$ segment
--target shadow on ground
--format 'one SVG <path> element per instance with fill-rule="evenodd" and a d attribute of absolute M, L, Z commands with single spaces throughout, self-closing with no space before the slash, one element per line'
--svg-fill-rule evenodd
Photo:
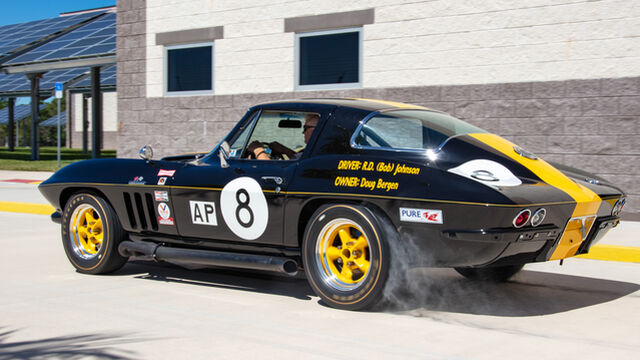
<path fill-rule="evenodd" d="M 129 263 L 113 275 L 133 275 L 140 279 L 187 284 L 245 291 L 291 297 L 302 300 L 310 300 L 314 293 L 302 275 L 295 278 L 282 275 L 244 270 L 233 270 L 218 268 L 209 268 L 194 270 L 189 270 L 166 263 L 157 264 L 137 261 Z"/>
<path fill-rule="evenodd" d="M 500 284 L 477 282 L 463 278 L 451 269 L 415 269 L 410 272 L 407 284 L 398 289 L 378 311 L 386 311 L 407 313 L 414 316 L 431 316 L 433 311 L 509 317 L 535 316 L 559 313 L 591 306 L 619 299 L 640 290 L 640 285 L 632 283 L 536 271 L 522 271 L 509 282 Z M 152 264 L 145 262 L 131 262 L 114 275 L 133 275 L 140 279 L 230 289 L 291 297 L 302 300 L 311 300 L 314 293 L 306 281 L 301 280 L 302 276 L 296 279 L 282 276 L 248 271 L 221 269 L 212 269 L 188 270 L 169 264 Z"/>
<path fill-rule="evenodd" d="M 398 291 L 384 307 L 389 311 L 407 312 L 415 316 L 429 316 L 432 311 L 508 317 L 536 316 L 554 314 L 578 309 L 616 300 L 640 290 L 640 285 L 632 283 L 552 273 L 525 270 L 516 275 L 513 279 L 505 283 L 483 283 L 462 278 L 450 269 L 415 269 L 410 272 L 408 284 Z"/>
<path fill-rule="evenodd" d="M 139 339 L 133 339 L 127 334 L 93 334 L 61 336 L 34 340 L 10 342 L 9 338 L 18 331 L 16 330 L 6 330 L 0 327 L 0 360 L 19 359 L 42 359 L 49 358 L 72 359 L 82 359 L 86 358 L 101 359 L 133 359 L 136 353 L 119 349 L 116 346 L 121 344 L 142 341 Z"/>

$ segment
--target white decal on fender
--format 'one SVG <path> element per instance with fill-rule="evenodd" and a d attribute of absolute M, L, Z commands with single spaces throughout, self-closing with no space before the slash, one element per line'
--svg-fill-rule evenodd
<path fill-rule="evenodd" d="M 443 216 L 441 210 L 420 209 L 408 208 L 400 208 L 400 220 L 407 222 L 414 222 L 425 223 L 442 224 L 443 222 Z"/>
<path fill-rule="evenodd" d="M 159 217 L 158 218 L 158 222 L 163 225 L 174 225 L 174 221 L 172 217 L 171 219 L 171 214 L 169 206 L 165 203 L 163 202 L 158 205 L 157 211 L 158 210 Z"/>
<path fill-rule="evenodd" d="M 240 177 L 226 184 L 222 190 L 220 197 L 220 205 L 223 218 L 230 230 L 239 237 L 246 240 L 254 240 L 260 237 L 264 232 L 267 226 L 269 214 L 268 205 L 266 199 L 258 182 L 252 178 L 248 177 Z"/>
<path fill-rule="evenodd" d="M 215 208 L 215 203 L 211 202 L 197 201 L 189 201 L 192 223 L 195 224 L 217 226 L 217 220 Z"/>

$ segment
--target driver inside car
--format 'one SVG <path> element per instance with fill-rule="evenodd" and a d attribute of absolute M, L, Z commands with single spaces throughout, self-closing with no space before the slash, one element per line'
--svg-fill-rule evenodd
<path fill-rule="evenodd" d="M 254 141 L 248 145 L 247 150 L 250 159 L 266 160 L 270 160 L 280 155 L 285 155 L 290 159 L 298 159 L 302 154 L 304 148 L 295 151 L 275 141 L 268 144 L 268 148 L 270 149 L 270 154 L 266 149 L 263 143 L 258 141 Z M 302 133 L 304 137 L 305 144 L 307 145 L 319 120 L 319 114 L 305 114 L 305 122 Z"/>

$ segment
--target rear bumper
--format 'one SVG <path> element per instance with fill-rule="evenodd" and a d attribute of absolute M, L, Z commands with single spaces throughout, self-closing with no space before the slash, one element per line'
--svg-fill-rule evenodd
<path fill-rule="evenodd" d="M 424 230 L 422 233 L 414 232 L 403 238 L 408 239 L 419 255 L 412 260 L 413 266 L 462 267 L 478 267 L 511 265 L 538 262 L 549 261 L 562 236 L 564 229 L 553 225 L 547 225 L 534 228 L 530 227 L 521 229 L 503 228 L 476 230 L 447 230 L 437 233 L 437 241 L 432 241 L 436 236 L 425 235 Z M 580 245 L 579 249 L 575 255 L 587 253 L 590 247 L 601 239 L 608 231 L 619 223 L 619 217 L 604 217 L 596 219 L 588 235 Z"/>

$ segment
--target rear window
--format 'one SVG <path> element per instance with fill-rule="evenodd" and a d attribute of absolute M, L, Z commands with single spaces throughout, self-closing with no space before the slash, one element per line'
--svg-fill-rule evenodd
<path fill-rule="evenodd" d="M 378 114 L 374 116 L 361 126 L 354 139 L 355 145 L 365 147 L 403 149 L 436 149 L 451 136 L 473 133 L 486 133 L 486 131 L 446 114 L 432 111 L 418 110 L 395 110 Z"/>

